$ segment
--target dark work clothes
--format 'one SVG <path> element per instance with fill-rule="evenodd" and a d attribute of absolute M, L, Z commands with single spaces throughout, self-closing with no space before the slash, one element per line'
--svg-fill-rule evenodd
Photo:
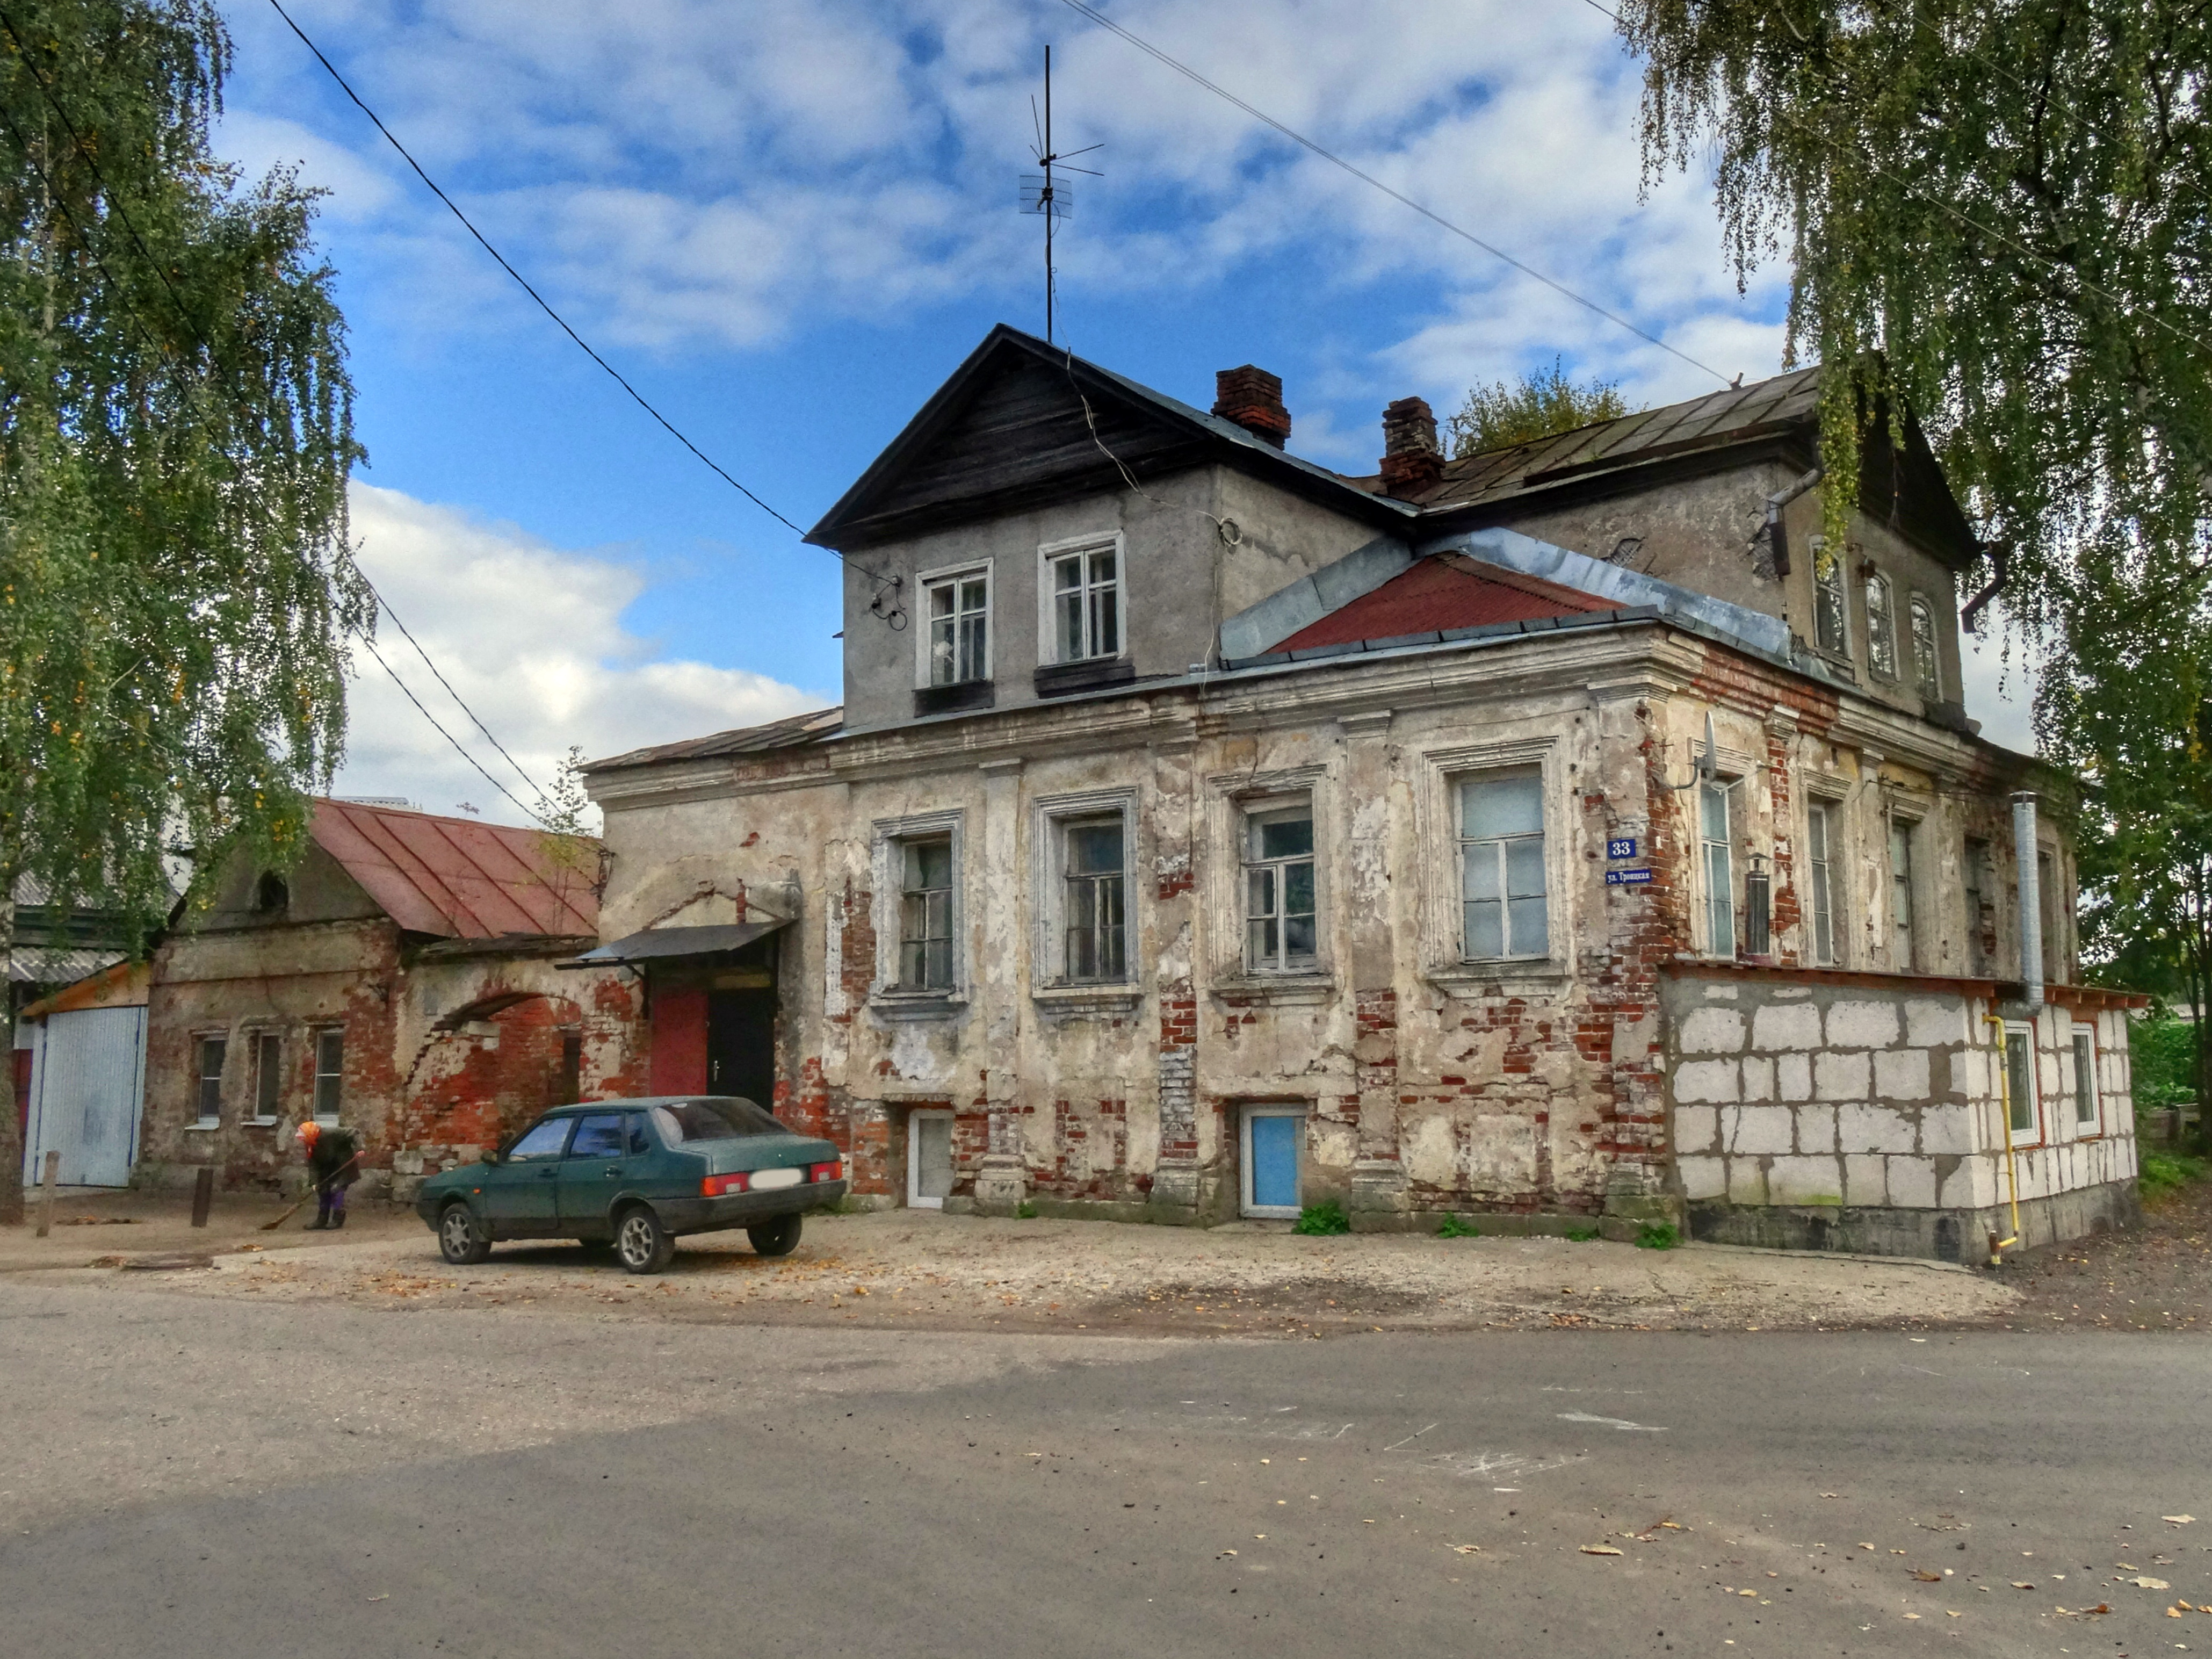
<path fill-rule="evenodd" d="M 351 1185 L 359 1178 L 358 1141 L 352 1132 L 343 1128 L 324 1128 L 308 1157 L 310 1178 L 319 1189 L 333 1185 L 342 1188 Z"/>

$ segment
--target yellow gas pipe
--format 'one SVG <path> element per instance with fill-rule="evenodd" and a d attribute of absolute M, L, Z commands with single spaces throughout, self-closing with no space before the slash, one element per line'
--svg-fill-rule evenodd
<path fill-rule="evenodd" d="M 1990 1266 L 2002 1266 L 2001 1250 L 2018 1243 L 2020 1231 L 2016 1170 L 2010 1120 L 2008 1055 L 2004 1018 L 1999 1014 L 1985 1014 L 1984 1022 L 1996 1028 L 1996 1056 L 2000 1088 L 2001 1131 L 2003 1136 L 2013 1236 L 2001 1240 L 1991 1236 Z"/>

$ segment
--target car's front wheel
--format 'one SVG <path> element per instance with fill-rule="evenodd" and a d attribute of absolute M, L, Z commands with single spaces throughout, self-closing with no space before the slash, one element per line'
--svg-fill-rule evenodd
<path fill-rule="evenodd" d="M 616 1224 L 615 1250 L 624 1268 L 634 1274 L 650 1274 L 662 1271 L 674 1256 L 675 1241 L 650 1209 L 640 1205 L 626 1211 Z"/>
<path fill-rule="evenodd" d="M 747 1228 L 749 1240 L 757 1255 L 773 1257 L 788 1255 L 799 1242 L 802 1227 L 802 1216 L 789 1213 L 759 1223 Z"/>
<path fill-rule="evenodd" d="M 487 1229 L 464 1201 L 449 1204 L 441 1216 L 437 1232 L 441 1255 L 447 1262 L 458 1265 L 471 1265 L 483 1262 L 489 1254 L 491 1241 Z"/>

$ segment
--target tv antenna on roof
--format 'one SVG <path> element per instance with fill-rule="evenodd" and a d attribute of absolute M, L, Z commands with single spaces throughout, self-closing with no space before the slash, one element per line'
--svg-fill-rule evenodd
<path fill-rule="evenodd" d="M 1096 143 L 1062 155 L 1053 149 L 1051 102 L 1051 47 L 1044 48 L 1044 100 L 1041 124 L 1034 97 L 1032 100 L 1033 125 L 1037 131 L 1033 154 L 1043 172 L 1021 175 L 1021 210 L 1042 216 L 1045 222 L 1045 283 L 1048 342 L 1054 342 L 1055 329 L 1055 272 L 1054 264 L 1054 244 L 1057 222 L 1073 214 L 1072 188 L 1055 176 L 1055 169 L 1103 177 L 1095 170 L 1073 167 L 1067 158 L 1095 151 L 1103 146 Z"/>

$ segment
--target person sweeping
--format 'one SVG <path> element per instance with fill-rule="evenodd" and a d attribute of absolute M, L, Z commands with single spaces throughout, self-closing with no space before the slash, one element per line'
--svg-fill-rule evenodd
<path fill-rule="evenodd" d="M 311 1116 L 300 1124 L 295 1135 L 303 1150 L 318 1201 L 318 1214 L 306 1230 L 337 1229 L 345 1224 L 345 1191 L 358 1177 L 359 1146 L 352 1132 L 339 1127 L 325 1129 Z"/>

